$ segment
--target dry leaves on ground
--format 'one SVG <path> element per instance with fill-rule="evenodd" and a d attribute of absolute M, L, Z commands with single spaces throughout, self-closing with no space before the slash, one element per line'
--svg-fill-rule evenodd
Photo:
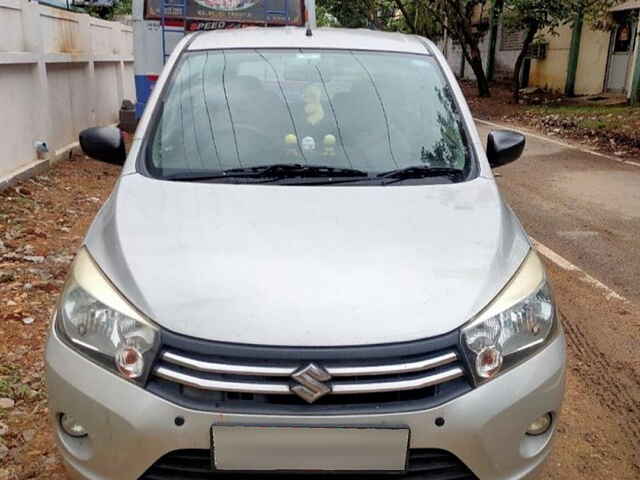
<path fill-rule="evenodd" d="M 539 91 L 525 96 L 522 104 L 514 103 L 510 89 L 505 85 L 497 84 L 492 87 L 492 98 L 478 98 L 474 83 L 465 81 L 461 85 L 474 116 L 481 119 L 518 125 L 535 129 L 550 136 L 565 140 L 572 140 L 601 152 L 627 158 L 638 158 L 640 154 L 640 108 L 634 108 L 624 105 L 607 105 L 589 101 L 590 97 L 579 99 L 568 99 L 557 94 Z"/>
<path fill-rule="evenodd" d="M 43 356 L 49 322 L 57 297 L 64 283 L 69 266 L 91 221 L 110 192 L 119 173 L 119 169 L 76 155 L 70 160 L 61 162 L 42 175 L 20 183 L 0 194 L 0 480 L 22 480 L 34 478 L 60 480 L 64 478 L 48 426 Z"/>

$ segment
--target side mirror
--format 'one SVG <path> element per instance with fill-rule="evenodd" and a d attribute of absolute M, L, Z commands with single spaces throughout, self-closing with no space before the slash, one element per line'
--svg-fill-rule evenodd
<path fill-rule="evenodd" d="M 526 143 L 526 136 L 512 131 L 501 130 L 494 131 L 489 134 L 487 146 L 487 155 L 491 167 L 498 167 L 512 162 L 520 158 L 524 150 Z"/>
<path fill-rule="evenodd" d="M 116 165 L 123 165 L 126 159 L 125 143 L 121 131 L 114 127 L 94 127 L 82 131 L 79 136 L 79 142 L 84 153 L 88 156 L 97 160 Z"/>

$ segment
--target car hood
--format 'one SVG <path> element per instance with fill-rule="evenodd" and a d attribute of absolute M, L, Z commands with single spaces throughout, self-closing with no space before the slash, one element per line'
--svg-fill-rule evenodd
<path fill-rule="evenodd" d="M 176 333 L 208 340 L 246 344 L 288 346 L 348 346 L 403 342 L 446 334 L 467 322 L 493 299 L 521 264 L 531 246 L 516 219 L 503 202 L 493 180 L 482 178 L 460 184 L 381 187 L 310 187 L 168 182 L 133 174 L 124 176 L 92 225 L 85 246 L 108 277 L 134 305 L 159 325 Z"/>

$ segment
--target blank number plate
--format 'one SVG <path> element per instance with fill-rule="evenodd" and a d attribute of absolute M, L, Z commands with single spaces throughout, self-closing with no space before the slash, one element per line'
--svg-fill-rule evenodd
<path fill-rule="evenodd" d="M 376 472 L 405 472 L 410 430 L 406 428 L 332 428 L 231 426 L 213 426 L 211 431 L 214 469 L 224 471 L 289 471 L 293 472 L 316 471 L 345 472 L 359 471 Z"/>

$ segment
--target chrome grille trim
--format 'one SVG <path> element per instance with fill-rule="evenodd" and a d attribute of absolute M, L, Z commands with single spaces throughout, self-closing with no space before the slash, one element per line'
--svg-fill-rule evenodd
<path fill-rule="evenodd" d="M 290 377 L 299 368 L 295 366 L 273 367 L 250 365 L 242 365 L 202 361 L 171 352 L 165 351 L 162 355 L 162 359 L 169 363 L 190 369 L 206 373 L 242 375 L 247 376 L 259 376 Z M 389 375 L 413 373 L 435 368 L 455 362 L 458 358 L 457 352 L 448 352 L 436 357 L 412 362 L 383 365 L 335 367 L 327 365 L 323 367 L 333 377 Z"/>
<path fill-rule="evenodd" d="M 269 367 L 221 363 L 202 361 L 171 352 L 165 351 L 162 355 L 162 359 L 169 363 L 183 367 L 206 373 L 227 374 L 250 376 L 264 376 L 287 377 L 291 376 L 297 370 L 297 366 L 285 367 Z"/>
<path fill-rule="evenodd" d="M 439 373 L 429 374 L 415 378 L 402 380 L 371 382 L 336 382 L 331 385 L 331 394 L 358 394 L 392 392 L 397 391 L 417 390 L 450 381 L 463 376 L 465 372 L 459 367 L 454 367 Z M 260 394 L 268 394 L 287 395 L 292 394 L 288 383 L 267 382 L 263 383 L 227 381 L 206 379 L 174 371 L 164 367 L 157 367 L 154 371 L 155 375 L 164 379 L 202 390 Z"/>
<path fill-rule="evenodd" d="M 424 376 L 417 378 L 405 380 L 377 382 L 347 383 L 333 383 L 331 393 L 336 395 L 345 394 L 382 393 L 412 390 L 416 390 L 436 385 L 456 379 L 464 375 L 464 371 L 458 367 L 454 367 L 443 372 Z"/>
<path fill-rule="evenodd" d="M 371 366 L 353 367 L 349 366 L 345 367 L 336 367 L 324 366 L 332 377 L 359 376 L 364 376 L 387 375 L 413 373 L 428 370 L 449 364 L 454 362 L 458 359 L 458 355 L 454 352 L 448 352 L 433 358 L 411 362 L 395 364 Z"/>
<path fill-rule="evenodd" d="M 154 373 L 158 377 L 187 386 L 203 390 L 263 394 L 291 394 L 288 383 L 262 382 L 264 383 L 227 381 L 206 379 L 182 373 L 161 366 L 155 368 Z"/>

